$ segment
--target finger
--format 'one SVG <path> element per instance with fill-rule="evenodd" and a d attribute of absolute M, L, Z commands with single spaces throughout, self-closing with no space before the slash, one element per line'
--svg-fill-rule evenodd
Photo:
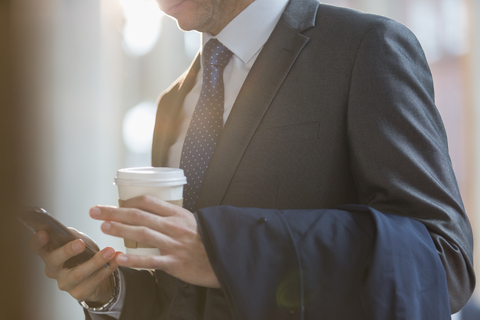
<path fill-rule="evenodd" d="M 99 247 L 98 246 L 92 238 L 91 238 L 86 234 L 74 228 L 70 227 L 68 229 L 73 232 L 76 236 L 85 241 L 85 243 L 86 243 L 97 250 L 95 251 L 100 251 Z"/>
<path fill-rule="evenodd" d="M 90 214 L 93 218 L 108 221 L 112 221 L 127 225 L 148 227 L 150 229 L 155 230 L 168 235 L 171 235 L 180 232 L 176 229 L 182 229 L 180 225 L 172 223 L 174 221 L 168 221 L 163 217 L 147 212 L 134 208 L 120 208 L 105 206 L 97 206 L 90 209 Z M 189 214 L 190 218 L 194 216 Z"/>
<path fill-rule="evenodd" d="M 90 209 L 89 213 L 92 218 L 98 220 L 102 220 L 115 221 L 115 218 L 116 220 L 118 214 L 123 210 L 119 208 L 112 206 L 95 206 Z"/>
<path fill-rule="evenodd" d="M 162 223 L 159 221 L 161 217 L 138 209 L 132 208 L 119 208 L 107 206 L 95 206 L 90 211 L 90 215 L 95 219 L 109 221 L 113 221 L 125 224 L 131 225 L 142 226 L 146 226 L 155 229 L 155 226 Z"/>
<path fill-rule="evenodd" d="M 94 207 L 90 210 L 90 214 L 93 218 L 102 220 L 118 222 L 125 225 L 144 226 L 157 231 L 173 238 L 187 237 L 191 235 L 191 231 L 197 229 L 195 217 L 189 211 L 177 206 L 171 205 L 174 209 L 178 211 L 178 215 L 171 217 L 162 217 L 134 208 L 119 208 L 108 206 L 98 206 Z M 163 202 L 165 204 L 170 205 L 169 203 Z M 103 231 L 109 234 L 107 230 Z"/>
<path fill-rule="evenodd" d="M 110 261 L 108 266 L 104 266 L 99 269 L 79 284 L 73 289 L 69 292 L 72 296 L 78 300 L 83 301 L 97 301 L 103 297 L 101 296 L 105 293 L 98 289 L 102 284 L 119 266 L 113 257 L 112 259 Z M 121 254 L 121 252 L 118 252 L 114 254 L 114 258 L 116 254 Z"/>
<path fill-rule="evenodd" d="M 99 270 L 106 268 L 106 264 L 114 258 L 115 252 L 113 248 L 108 247 L 96 253 L 94 257 L 76 267 L 69 270 L 67 276 L 63 279 L 61 284 L 59 281 L 59 287 L 62 286 L 60 290 L 68 291 L 72 289 Z"/>
<path fill-rule="evenodd" d="M 49 239 L 48 233 L 46 231 L 42 230 L 34 234 L 30 239 L 28 243 L 28 247 L 30 251 L 38 255 L 43 259 L 43 258 L 48 252 L 45 245 L 48 243 Z"/>
<path fill-rule="evenodd" d="M 146 195 L 142 196 L 136 197 L 127 200 L 124 202 L 123 207 L 130 207 L 140 209 L 142 213 L 145 211 L 153 213 L 165 219 L 155 219 L 150 217 L 151 223 L 147 225 L 141 223 L 136 225 L 146 225 L 155 230 L 156 230 L 173 238 L 187 237 L 191 236 L 192 230 L 197 230 L 197 223 L 193 214 L 189 211 L 181 207 L 151 196 Z"/>
<path fill-rule="evenodd" d="M 45 256 L 44 262 L 45 262 L 47 268 L 50 272 L 53 271 L 58 270 L 63 268 L 63 264 L 69 259 L 79 254 L 85 250 L 85 245 L 84 240 L 78 239 L 73 241 L 72 241 L 63 246 L 59 248 L 54 250 Z"/>
<path fill-rule="evenodd" d="M 175 260 L 171 255 L 159 255 L 155 256 L 151 255 L 137 255 L 121 254 L 116 256 L 115 261 L 121 266 L 132 268 L 155 269 L 159 269 L 169 273 L 170 270 Z"/>
<path fill-rule="evenodd" d="M 107 234 L 135 241 L 144 243 L 149 244 L 156 247 L 161 251 L 169 252 L 173 250 L 178 246 L 178 242 L 166 235 L 160 232 L 156 231 L 144 226 L 132 226 L 114 222 L 104 222 L 101 226 L 102 231 Z"/>
<path fill-rule="evenodd" d="M 143 196 L 134 197 L 124 201 L 123 200 L 122 207 L 127 208 L 137 208 L 141 210 L 153 213 L 160 216 L 172 216 L 182 211 L 188 212 L 187 210 L 155 197 L 147 195 L 141 195 Z"/>

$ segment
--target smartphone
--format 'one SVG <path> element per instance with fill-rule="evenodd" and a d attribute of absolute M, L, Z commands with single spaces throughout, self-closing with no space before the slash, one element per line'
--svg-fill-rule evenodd
<path fill-rule="evenodd" d="M 46 244 L 49 246 L 49 250 L 53 250 L 61 247 L 73 240 L 79 239 L 79 237 L 56 219 L 45 210 L 37 207 L 24 207 L 19 210 L 17 214 L 17 219 L 29 229 L 35 233 L 41 230 L 45 230 L 49 236 L 49 242 Z M 64 268 L 72 268 L 92 258 L 98 250 L 97 250 L 84 241 L 86 247 L 84 251 L 78 255 L 71 258 L 64 263 Z"/>

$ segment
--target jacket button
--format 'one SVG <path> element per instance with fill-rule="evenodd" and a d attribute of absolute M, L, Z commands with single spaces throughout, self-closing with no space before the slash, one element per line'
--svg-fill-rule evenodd
<path fill-rule="evenodd" d="M 262 224 L 266 222 L 268 220 L 264 217 L 261 217 L 258 221 L 259 224 Z"/>

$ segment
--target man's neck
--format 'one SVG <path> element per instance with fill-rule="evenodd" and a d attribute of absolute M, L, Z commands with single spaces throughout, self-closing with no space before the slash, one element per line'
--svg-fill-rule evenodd
<path fill-rule="evenodd" d="M 229 6 L 225 8 L 225 13 L 221 19 L 205 31 L 209 33 L 213 36 L 215 36 L 219 34 L 233 19 L 255 1 L 253 0 L 242 0 L 236 2 L 232 5 L 229 1 L 224 2 L 224 6 Z"/>

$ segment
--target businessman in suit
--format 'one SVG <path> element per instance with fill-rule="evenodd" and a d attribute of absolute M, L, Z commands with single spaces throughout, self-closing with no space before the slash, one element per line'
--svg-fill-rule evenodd
<path fill-rule="evenodd" d="M 66 288 L 75 288 L 75 298 L 96 305 L 114 301 L 112 309 L 87 312 L 87 318 L 154 319 L 316 319 L 321 315 L 338 319 L 432 319 L 446 319 L 465 304 L 474 288 L 471 227 L 466 216 L 450 162 L 443 125 L 434 104 L 431 74 L 418 41 L 404 26 L 385 18 L 321 4 L 312 0 L 272 1 L 231 0 L 170 3 L 159 1 L 162 10 L 176 18 L 181 29 L 202 31 L 205 46 L 211 38 L 216 39 L 214 50 L 226 48 L 232 52 L 223 71 L 223 125 L 205 168 L 198 170 L 187 165 L 181 152 L 189 136 L 189 127 L 195 120 L 195 102 L 204 100 L 202 70 L 208 68 L 198 55 L 187 72 L 162 95 L 159 101 L 151 161 L 154 166 L 181 166 L 187 171 L 203 171 L 198 188 L 188 210 L 148 197 L 132 198 L 121 208 L 97 206 L 89 212 L 93 218 L 106 221 L 101 227 L 105 233 L 153 244 L 163 253 L 157 257 L 120 255 L 94 258 L 82 268 L 83 279 Z M 66 247 L 61 253 L 41 252 L 48 267 L 58 272 L 60 263 L 76 253 Z M 113 290 L 108 278 L 117 266 L 157 269 L 153 272 L 120 268 L 121 293 Z M 69 274 L 51 272 L 53 277 L 69 284 Z M 48 240 L 43 238 L 31 246 L 37 251 Z M 115 261 L 108 271 L 100 270 L 105 261 Z M 102 272 L 95 281 L 87 279 Z M 394 270 L 392 278 L 383 278 Z"/>

